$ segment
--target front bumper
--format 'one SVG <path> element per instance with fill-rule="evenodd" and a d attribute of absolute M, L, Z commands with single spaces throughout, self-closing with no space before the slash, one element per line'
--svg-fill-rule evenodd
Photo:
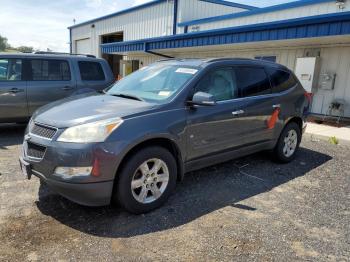
<path fill-rule="evenodd" d="M 55 192 L 68 199 L 76 203 L 86 206 L 104 206 L 110 204 L 111 196 L 113 188 L 113 181 L 102 182 L 98 183 L 88 183 L 84 184 L 82 183 L 78 184 L 56 181 L 55 180 L 46 178 L 44 175 L 32 169 L 32 174 L 39 178 L 51 189 Z"/>
<path fill-rule="evenodd" d="M 112 143 L 78 144 L 57 142 L 53 140 L 49 140 L 27 134 L 23 143 L 23 149 L 20 157 L 29 165 L 30 173 L 43 181 L 54 191 L 72 201 L 87 206 L 101 206 L 110 204 L 116 172 L 121 160 L 120 156 L 123 149 L 123 144 L 118 142 Z M 90 167 L 94 165 L 98 167 L 98 175 L 88 175 L 65 177 L 55 174 L 56 167 Z M 42 159 L 36 159 L 31 157 L 27 154 L 28 144 L 34 144 L 45 148 Z"/>

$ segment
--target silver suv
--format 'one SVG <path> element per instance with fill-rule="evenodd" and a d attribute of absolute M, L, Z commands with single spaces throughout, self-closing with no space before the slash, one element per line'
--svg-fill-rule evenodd
<path fill-rule="evenodd" d="M 49 54 L 42 53 L 26 54 L 8 54 L 0 53 L 0 123 L 9 122 L 22 122 L 27 121 L 36 109 L 48 103 L 79 93 L 91 91 L 100 91 L 108 87 L 115 81 L 110 67 L 106 61 L 102 59 L 97 59 L 93 56 L 81 55 Z"/>

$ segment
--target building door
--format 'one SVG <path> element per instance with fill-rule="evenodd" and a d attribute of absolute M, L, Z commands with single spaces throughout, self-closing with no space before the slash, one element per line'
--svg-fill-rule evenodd
<path fill-rule="evenodd" d="M 79 40 L 76 41 L 76 53 L 79 54 L 92 54 L 91 45 L 91 39 L 89 38 L 85 39 Z"/>

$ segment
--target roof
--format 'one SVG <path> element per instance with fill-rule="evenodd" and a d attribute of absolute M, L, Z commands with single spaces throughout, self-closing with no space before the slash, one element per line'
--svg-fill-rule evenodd
<path fill-rule="evenodd" d="M 89 24 L 96 22 L 113 17 L 124 14 L 139 10 L 145 8 L 153 6 L 167 1 L 168 0 L 151 0 L 153 1 L 144 4 L 133 7 L 126 9 L 100 17 L 93 19 L 68 27 L 68 29 L 70 29 Z M 234 7 L 250 10 L 257 9 L 257 7 L 255 7 L 248 5 L 241 4 L 230 2 L 223 0 L 200 0 L 198 1 L 208 2 L 216 4 Z"/>
<path fill-rule="evenodd" d="M 218 21 L 237 18 L 245 17 L 253 15 L 261 14 L 266 13 L 278 11 L 299 7 L 317 4 L 327 2 L 334 2 L 334 0 L 298 0 L 300 1 L 296 1 L 288 3 L 270 6 L 262 8 L 257 8 L 252 10 L 236 13 L 230 14 L 211 17 L 199 19 L 183 22 L 178 24 L 178 26 L 185 26 L 196 25 Z"/>
<path fill-rule="evenodd" d="M 342 35 L 350 35 L 350 12 L 336 13 L 291 19 L 271 22 L 211 30 L 153 38 L 133 41 L 102 44 L 101 47 L 103 53 L 119 53 L 166 49 L 193 47 L 215 45 L 220 45 L 251 42 L 267 41 L 295 39 L 319 37 Z"/>

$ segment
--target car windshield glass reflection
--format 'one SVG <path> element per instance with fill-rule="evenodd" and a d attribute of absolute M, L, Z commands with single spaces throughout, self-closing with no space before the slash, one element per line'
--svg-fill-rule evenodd
<path fill-rule="evenodd" d="M 145 67 L 119 81 L 108 90 L 106 94 L 120 96 L 126 98 L 143 101 L 163 103 L 169 100 L 178 93 L 181 89 L 198 71 L 198 69 L 193 67 L 185 67 L 162 64 L 156 64 L 148 67 Z"/>

